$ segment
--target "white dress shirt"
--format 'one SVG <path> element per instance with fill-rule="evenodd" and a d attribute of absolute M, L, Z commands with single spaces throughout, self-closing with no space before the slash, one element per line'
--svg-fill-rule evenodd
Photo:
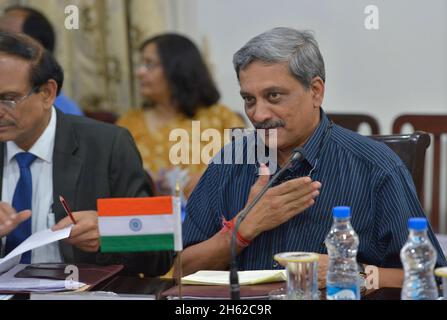
<path fill-rule="evenodd" d="M 52 210 L 53 200 L 53 154 L 56 129 L 56 112 L 53 106 L 49 124 L 42 134 L 28 152 L 36 156 L 36 160 L 31 164 L 30 169 L 32 177 L 32 233 L 44 230 L 52 227 L 55 223 L 54 214 Z M 12 204 L 13 197 L 16 186 L 20 176 L 20 170 L 15 158 L 16 154 L 25 151 L 20 148 L 12 141 L 8 141 L 6 144 L 4 159 L 2 189 L 2 201 Z M 62 257 L 60 253 L 58 242 L 57 242 L 38 248 L 32 251 L 31 260 L 32 263 L 52 262 L 62 262 Z"/>

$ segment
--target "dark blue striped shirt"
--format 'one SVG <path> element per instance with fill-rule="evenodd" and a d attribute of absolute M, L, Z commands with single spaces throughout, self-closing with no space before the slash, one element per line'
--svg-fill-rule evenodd
<path fill-rule="evenodd" d="M 399 157 L 384 144 L 365 137 L 336 125 L 332 125 L 322 110 L 320 124 L 304 147 L 307 159 L 287 170 L 284 180 L 307 175 L 316 164 L 312 178 L 322 183 L 320 194 L 313 206 L 276 228 L 259 235 L 239 256 L 239 270 L 271 269 L 280 267 L 273 260 L 273 255 L 280 252 L 301 251 L 327 253 L 324 241 L 333 221 L 331 211 L 334 206 L 351 206 L 351 222 L 359 237 L 358 261 L 382 267 L 401 267 L 399 253 L 408 236 L 407 223 L 409 217 L 425 217 L 418 199 L 411 175 Z M 257 179 L 257 164 L 216 164 L 212 162 L 202 177 L 190 198 L 187 207 L 186 219 L 183 225 L 183 239 L 185 247 L 207 240 L 222 229 L 222 217 L 229 221 L 243 209 L 247 201 L 250 189 Z M 446 260 L 433 233 L 430 228 L 429 236 L 438 253 L 438 265 L 446 265 Z"/>

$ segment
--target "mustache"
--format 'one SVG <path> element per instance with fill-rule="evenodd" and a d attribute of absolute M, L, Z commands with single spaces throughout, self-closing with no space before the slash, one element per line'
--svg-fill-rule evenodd
<path fill-rule="evenodd" d="M 285 127 L 285 122 L 282 120 L 268 120 L 263 122 L 257 123 L 253 123 L 254 127 L 257 129 L 263 129 L 267 130 L 272 129 L 281 128 Z"/>
<path fill-rule="evenodd" d="M 11 126 L 15 125 L 15 122 L 9 120 L 3 119 L 1 120 L 0 121 L 0 127 L 3 126 Z"/>

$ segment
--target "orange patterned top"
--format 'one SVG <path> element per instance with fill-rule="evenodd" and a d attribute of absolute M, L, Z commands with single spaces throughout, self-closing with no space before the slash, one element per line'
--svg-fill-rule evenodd
<path fill-rule="evenodd" d="M 141 109 L 132 109 L 119 119 L 117 124 L 128 129 L 131 133 L 141 154 L 145 169 L 156 177 L 161 169 L 168 169 L 178 165 L 181 169 L 188 168 L 189 173 L 201 173 L 206 169 L 209 159 L 217 153 L 228 141 L 229 135 L 224 139 L 225 130 L 237 127 L 246 127 L 242 118 L 225 106 L 217 104 L 207 108 L 200 108 L 192 120 L 181 113 L 156 130 L 150 130 L 145 121 L 145 111 Z"/>

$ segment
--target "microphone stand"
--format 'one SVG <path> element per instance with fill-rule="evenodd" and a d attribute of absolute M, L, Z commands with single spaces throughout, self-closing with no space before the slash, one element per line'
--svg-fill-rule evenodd
<path fill-rule="evenodd" d="M 236 237 L 239 227 L 241 223 L 245 218 L 254 206 L 258 203 L 261 198 L 267 191 L 277 180 L 284 172 L 288 168 L 291 163 L 297 161 L 301 161 L 305 158 L 304 151 L 300 148 L 295 148 L 292 152 L 291 156 L 286 163 L 270 180 L 266 186 L 258 193 L 254 199 L 240 214 L 237 219 L 232 233 L 231 244 L 231 253 L 230 276 L 230 294 L 232 300 L 240 300 L 240 288 L 238 274 L 237 258 L 236 249 Z"/>

